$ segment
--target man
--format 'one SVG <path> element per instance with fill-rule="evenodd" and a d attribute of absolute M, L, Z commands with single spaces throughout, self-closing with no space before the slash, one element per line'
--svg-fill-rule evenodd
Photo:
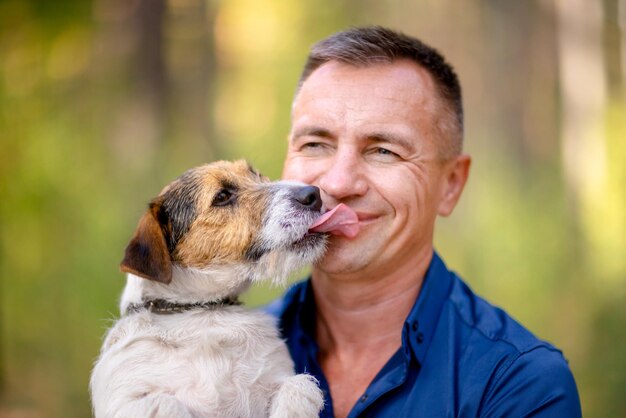
<path fill-rule="evenodd" d="M 581 415 L 576 385 L 561 351 L 538 339 L 503 312 L 480 299 L 445 265 L 432 248 L 435 218 L 451 214 L 468 178 L 471 158 L 462 152 L 463 117 L 460 86 L 453 70 L 436 51 L 413 38 L 379 27 L 366 27 L 339 32 L 314 46 L 305 66 L 293 104 L 292 123 L 283 177 L 319 186 L 324 203 L 329 209 L 343 203 L 357 213 L 360 230 L 352 239 L 338 231 L 331 238 L 326 256 L 313 268 L 311 279 L 294 286 L 268 309 L 277 315 L 298 372 L 308 372 L 318 378 L 325 395 L 324 417 L 492 416 L 497 417 L 545 416 L 554 417 L 576 417 Z"/>

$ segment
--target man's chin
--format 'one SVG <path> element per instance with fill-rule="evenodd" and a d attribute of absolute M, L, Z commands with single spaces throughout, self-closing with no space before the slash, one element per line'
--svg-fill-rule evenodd
<path fill-rule="evenodd" d="M 315 263 L 313 267 L 327 275 L 337 275 L 355 273 L 363 270 L 369 263 L 369 257 L 365 254 L 352 246 L 347 248 L 339 242 L 341 240 L 330 240 L 334 242 L 328 245 L 328 249 L 324 256 Z M 349 241 L 343 238 L 342 241 Z"/>

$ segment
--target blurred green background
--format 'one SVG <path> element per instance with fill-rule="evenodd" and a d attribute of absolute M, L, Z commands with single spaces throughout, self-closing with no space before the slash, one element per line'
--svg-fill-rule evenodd
<path fill-rule="evenodd" d="M 147 202 L 165 184 L 189 167 L 220 158 L 246 158 L 272 179 L 280 177 L 293 90 L 310 44 L 349 25 L 382 24 L 416 35 L 441 50 L 458 71 L 464 89 L 466 116 L 466 148 L 475 158 L 469 184 L 455 215 L 438 223 L 437 247 L 448 263 L 488 300 L 506 309 L 539 336 L 562 348 L 578 381 L 585 417 L 626 417 L 626 0 L 467 0 L 299 0 L 68 0 L 62 1 L 0 0 L 0 417 L 85 417 L 90 415 L 87 385 L 91 366 L 97 355 L 103 334 L 117 314 L 117 301 L 125 280 L 117 268 L 124 248 Z M 282 290 L 257 286 L 245 297 L 250 305 L 269 301 Z"/>

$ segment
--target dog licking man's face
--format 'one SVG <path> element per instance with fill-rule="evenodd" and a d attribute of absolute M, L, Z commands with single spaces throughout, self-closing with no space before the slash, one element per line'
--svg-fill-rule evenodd
<path fill-rule="evenodd" d="M 309 228 L 321 214 L 322 206 L 319 190 L 315 187 L 293 182 L 270 182 L 244 161 L 229 162 L 221 161 L 191 169 L 170 184 L 151 202 L 126 250 L 121 270 L 149 280 L 167 284 L 171 282 L 174 270 L 190 270 L 196 272 L 224 271 L 233 268 L 237 273 L 249 276 L 240 278 L 250 281 L 271 276 L 273 280 L 282 281 L 288 273 L 318 259 L 325 252 L 326 234 L 309 232 Z"/>

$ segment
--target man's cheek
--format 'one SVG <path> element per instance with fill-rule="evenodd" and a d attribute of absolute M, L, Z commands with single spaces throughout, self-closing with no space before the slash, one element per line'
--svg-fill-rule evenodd
<path fill-rule="evenodd" d="M 296 180 L 298 179 L 297 175 L 299 170 L 298 168 L 300 164 L 298 164 L 297 159 L 292 156 L 288 154 L 283 166 L 282 179 L 287 180 Z"/>
<path fill-rule="evenodd" d="M 315 162 L 309 159 L 303 158 L 288 158 L 285 162 L 282 177 L 286 180 L 296 180 L 311 184 L 316 180 L 320 171 L 320 161 Z"/>

